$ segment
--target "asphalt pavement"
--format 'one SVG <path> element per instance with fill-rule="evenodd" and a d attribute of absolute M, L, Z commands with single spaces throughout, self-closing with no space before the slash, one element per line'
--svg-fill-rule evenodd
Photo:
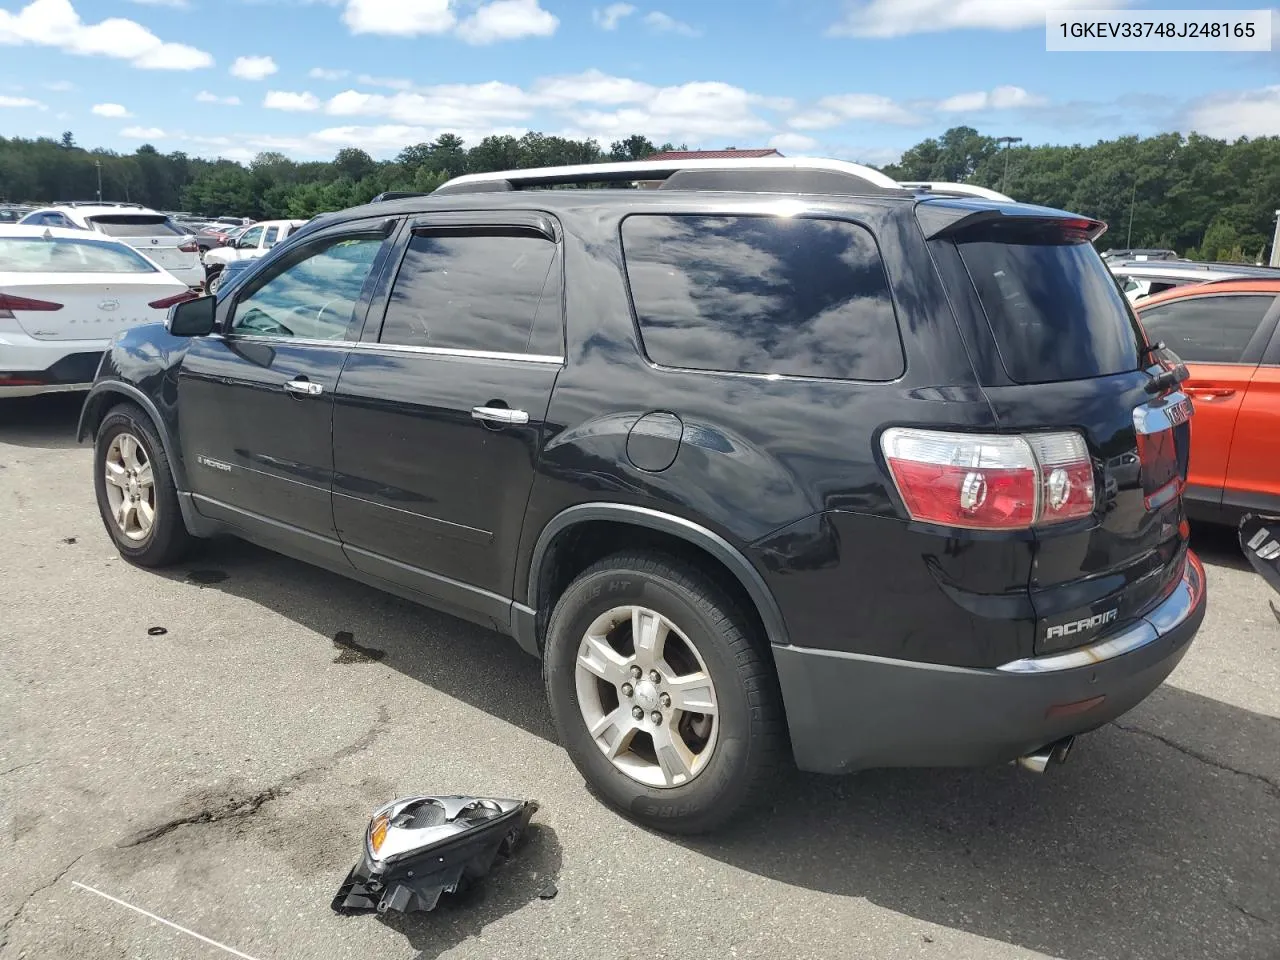
<path fill-rule="evenodd" d="M 503 637 L 244 543 L 214 542 L 178 570 L 149 572 L 120 561 L 103 529 L 93 500 L 90 449 L 73 441 L 78 397 L 0 402 L 0 958 L 518 958 L 1009 958 L 1022 957 L 1276 960 L 1280 955 L 1280 630 L 1266 585 L 1246 566 L 1229 532 L 1198 528 L 1194 537 L 1209 570 L 1210 610 L 1194 647 L 1166 685 L 1131 714 L 1078 742 L 1068 764 L 1040 777 L 1018 769 L 875 771 L 840 779 L 793 775 L 779 780 L 772 805 L 713 838 L 675 840 L 631 825 L 593 799 L 554 738 L 536 662 Z M 377 803 L 413 791 L 534 797 L 542 803 L 525 847 L 470 894 L 413 918 L 336 917 L 329 902 L 358 853 L 363 828 Z"/>

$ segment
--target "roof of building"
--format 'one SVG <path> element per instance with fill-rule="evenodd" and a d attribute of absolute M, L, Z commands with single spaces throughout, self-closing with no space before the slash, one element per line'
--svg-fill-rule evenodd
<path fill-rule="evenodd" d="M 754 149 L 732 149 L 709 151 L 670 151 L 653 154 L 644 159 L 651 161 L 665 161 L 711 159 L 756 159 L 768 157 L 779 157 L 783 156 L 779 151 L 770 148 Z"/>

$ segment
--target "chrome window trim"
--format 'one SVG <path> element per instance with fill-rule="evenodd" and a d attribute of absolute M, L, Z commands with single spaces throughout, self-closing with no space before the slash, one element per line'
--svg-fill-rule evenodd
<path fill-rule="evenodd" d="M 559 365 L 564 363 L 564 356 L 531 354 L 451 348 L 393 344 L 368 341 L 362 341 L 352 344 L 356 350 L 376 352 L 380 351 L 448 357 L 492 360 L 517 361 L 542 364 Z"/>
<path fill-rule="evenodd" d="M 1016 660 L 997 667 L 997 671 L 1023 675 L 1052 673 L 1094 665 L 1132 652 L 1161 638 L 1187 620 L 1195 609 L 1204 592 L 1205 576 L 1202 564 L 1193 552 L 1188 550 L 1182 579 L 1171 594 L 1137 623 L 1117 635 L 1084 647 L 1052 655 Z"/>
<path fill-rule="evenodd" d="M 344 338 L 326 339 L 276 336 L 256 334 L 225 333 L 213 333 L 206 335 L 211 339 L 221 340 L 225 342 L 256 342 L 290 344 L 305 346 L 340 347 L 349 348 L 355 345 L 355 341 Z"/>

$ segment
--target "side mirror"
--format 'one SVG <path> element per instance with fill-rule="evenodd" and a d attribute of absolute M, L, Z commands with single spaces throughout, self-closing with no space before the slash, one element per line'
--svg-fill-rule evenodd
<path fill-rule="evenodd" d="M 170 308 L 165 323 L 166 330 L 174 336 L 185 337 L 205 336 L 214 330 L 216 317 L 216 296 L 206 295 L 179 303 Z"/>

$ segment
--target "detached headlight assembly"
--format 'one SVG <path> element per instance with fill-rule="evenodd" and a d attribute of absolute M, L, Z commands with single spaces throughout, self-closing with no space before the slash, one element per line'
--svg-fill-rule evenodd
<path fill-rule="evenodd" d="M 365 832 L 362 859 L 349 873 L 331 904 L 334 911 L 343 915 L 434 910 L 442 893 L 456 893 L 488 873 L 498 856 L 510 857 L 538 807 L 534 801 L 456 796 L 416 796 L 398 799 L 376 810 Z"/>

